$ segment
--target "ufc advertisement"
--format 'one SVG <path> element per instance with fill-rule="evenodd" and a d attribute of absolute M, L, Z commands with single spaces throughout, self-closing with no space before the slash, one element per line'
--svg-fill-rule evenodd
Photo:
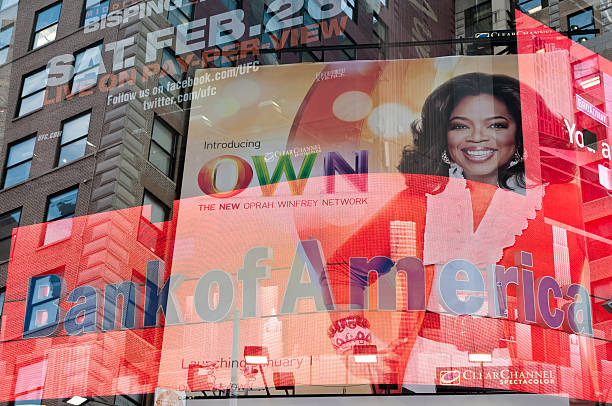
<path fill-rule="evenodd" d="M 301 391 L 324 385 L 367 386 L 388 393 L 438 393 L 470 388 L 544 394 L 604 402 L 612 400 L 612 314 L 602 305 L 610 299 L 611 273 L 600 260 L 611 254 L 610 242 L 592 223 L 591 195 L 611 190 L 608 106 L 594 92 L 609 82 L 610 63 L 526 18 L 517 20 L 520 55 L 436 58 L 201 69 L 194 76 L 190 116 L 180 200 L 175 201 L 170 221 L 151 224 L 151 205 L 17 228 L 14 233 L 0 337 L 0 401 L 156 392 L 156 401 L 183 405 L 195 391 L 268 394 L 270 390 Z M 598 76 L 600 84 L 585 88 L 579 84 Z"/>

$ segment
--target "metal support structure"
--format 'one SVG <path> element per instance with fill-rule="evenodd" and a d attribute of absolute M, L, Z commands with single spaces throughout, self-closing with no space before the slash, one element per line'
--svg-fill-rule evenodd
<path fill-rule="evenodd" d="M 260 372 L 262 376 L 263 381 L 267 396 L 270 396 L 270 392 L 268 387 L 264 372 L 262 367 L 260 363 L 259 368 Z"/>
<path fill-rule="evenodd" d="M 239 329 L 240 331 L 240 311 L 238 308 L 234 308 L 233 312 L 232 329 L 232 346 L 231 369 L 230 396 L 234 397 L 238 396 L 238 367 L 239 361 L 235 367 L 233 361 L 234 360 L 239 360 L 240 338 Z"/>

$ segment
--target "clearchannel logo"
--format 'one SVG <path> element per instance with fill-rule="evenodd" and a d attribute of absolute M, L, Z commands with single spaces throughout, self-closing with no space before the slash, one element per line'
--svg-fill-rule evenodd
<path fill-rule="evenodd" d="M 519 367 L 498 366 L 484 367 L 479 368 L 473 367 L 438 368 L 439 380 L 439 385 L 464 386 L 477 386 L 484 385 L 488 387 L 508 388 L 512 385 L 545 385 L 549 384 L 554 385 L 556 381 L 554 370 L 538 369 Z"/>
<path fill-rule="evenodd" d="M 460 385 L 461 376 L 461 372 L 458 370 L 447 370 L 445 371 L 440 371 L 439 378 L 441 386 L 442 385 L 453 385 L 457 386 Z"/>

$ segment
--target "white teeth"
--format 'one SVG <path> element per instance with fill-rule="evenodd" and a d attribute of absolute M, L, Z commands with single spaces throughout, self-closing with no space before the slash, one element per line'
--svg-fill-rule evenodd
<path fill-rule="evenodd" d="M 489 155 L 495 152 L 493 151 L 495 150 L 468 150 L 470 151 L 465 151 L 465 153 L 471 156 L 480 157 Z"/>

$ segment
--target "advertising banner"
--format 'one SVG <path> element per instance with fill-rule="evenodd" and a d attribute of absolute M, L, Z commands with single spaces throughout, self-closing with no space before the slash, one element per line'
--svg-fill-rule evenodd
<path fill-rule="evenodd" d="M 298 381 L 306 380 L 307 384 L 384 382 L 441 386 L 439 367 L 472 368 L 471 355 L 484 356 L 492 367 L 518 372 L 546 366 L 550 375 L 544 383 L 518 379 L 463 379 L 464 385 L 545 393 L 579 391 L 585 397 L 592 383 L 604 379 L 592 363 L 597 344 L 588 337 L 606 338 L 606 332 L 593 330 L 588 289 L 589 282 L 580 191 L 576 183 L 574 153 L 564 119 L 571 116 L 573 99 L 570 84 L 568 53 L 560 52 L 547 55 L 431 59 L 318 64 L 198 72 L 195 82 L 204 81 L 213 94 L 192 106 L 176 240 L 190 246 L 184 261 L 175 255 L 172 270 L 195 280 L 193 252 L 240 282 L 232 297 L 242 301 L 239 343 L 265 347 L 272 359 L 314 353 L 326 367 L 307 375 L 287 365 Z M 377 365 L 347 365 L 347 356 L 366 346 L 376 345 Z M 550 67 L 555 87 L 530 76 L 518 81 L 519 63 L 533 68 Z M 180 346 L 164 338 L 161 370 L 175 371 Z M 571 353 L 588 374 L 587 382 L 567 388 L 568 378 L 576 379 Z M 219 297 L 208 303 L 228 318 L 234 306 L 222 302 L 221 279 L 217 279 Z M 220 236 L 219 246 L 197 238 L 203 230 Z M 209 361 L 216 345 L 195 351 Z M 237 328 L 227 320 L 227 336 Z M 232 343 L 226 341 L 223 353 L 230 354 Z M 542 339 L 548 343 L 543 349 L 534 344 Z M 463 292 L 452 298 L 447 296 L 454 289 Z M 467 278 L 462 288 L 452 284 Z"/>
<path fill-rule="evenodd" d="M 594 315 L 593 285 L 603 277 L 592 271 L 590 239 L 607 246 L 608 240 L 585 226 L 582 164 L 609 158 L 608 138 L 576 117 L 572 50 L 560 48 L 550 52 L 530 52 L 515 56 L 457 57 L 412 60 L 343 62 L 198 70 L 193 81 L 189 127 L 180 195 L 170 221 L 152 224 L 150 205 L 18 228 L 14 233 L 0 337 L 0 363 L 6 378 L 0 385 L 0 400 L 21 400 L 156 392 L 156 403 L 181 404 L 195 391 L 267 394 L 271 390 L 313 390 L 318 386 L 367 386 L 399 394 L 404 390 L 442 392 L 460 388 L 484 388 L 610 401 L 611 371 L 611 317 Z M 596 133 L 595 144 L 585 141 L 586 130 Z M 607 108 L 593 104 L 604 115 Z"/>

